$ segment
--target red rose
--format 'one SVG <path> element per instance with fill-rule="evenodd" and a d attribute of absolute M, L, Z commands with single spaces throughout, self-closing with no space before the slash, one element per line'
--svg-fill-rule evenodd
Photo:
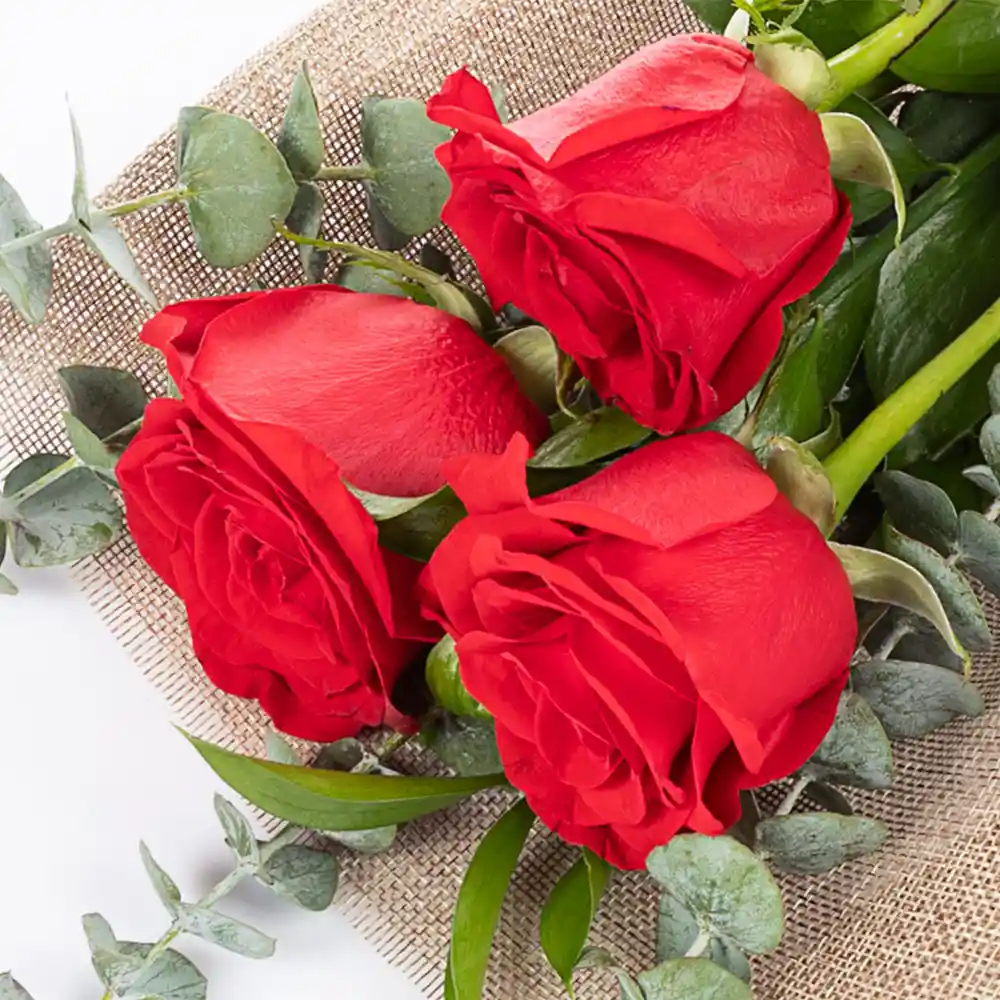
<path fill-rule="evenodd" d="M 451 463 L 448 477 L 471 513 L 437 548 L 423 576 L 428 612 L 456 638 L 462 678 L 470 693 L 493 714 L 504 770 L 545 824 L 569 841 L 587 846 L 620 868 L 641 868 L 648 853 L 684 827 L 713 836 L 727 830 L 740 816 L 739 791 L 788 775 L 811 756 L 832 724 L 854 646 L 856 623 L 851 588 L 841 566 L 814 525 L 792 507 L 746 451 L 726 436 L 703 433 L 652 443 L 571 488 L 531 502 L 524 487 L 528 443 L 518 438 L 502 458 L 471 457 Z"/>
<path fill-rule="evenodd" d="M 747 49 L 718 36 L 678 36 L 650 45 L 569 98 L 507 126 L 501 125 L 488 90 L 465 70 L 452 75 L 428 105 L 429 117 L 459 130 L 437 153 L 454 186 L 442 216 L 469 249 L 495 303 L 511 302 L 546 325 L 604 399 L 616 401 L 642 423 L 665 432 L 702 425 L 733 407 L 761 377 L 776 353 L 782 333 L 781 307 L 816 287 L 842 248 L 850 220 L 848 203 L 834 188 L 818 116 L 757 70 Z"/>
<path fill-rule="evenodd" d="M 186 604 L 196 653 L 213 683 L 229 693 L 259 700 L 281 730 L 306 738 L 331 741 L 394 718 L 387 697 L 405 664 L 417 653 L 416 641 L 434 640 L 435 630 L 419 617 L 414 587 L 420 564 L 379 548 L 376 525 L 341 479 L 369 492 L 416 496 L 442 485 L 441 460 L 469 452 L 501 451 L 516 431 L 540 441 L 547 421 L 521 394 L 501 359 L 461 320 L 411 301 L 320 286 L 182 303 L 165 309 L 145 326 L 142 340 L 162 350 L 184 400 L 156 399 L 147 410 L 141 430 L 117 466 L 131 529 L 142 555 Z"/>

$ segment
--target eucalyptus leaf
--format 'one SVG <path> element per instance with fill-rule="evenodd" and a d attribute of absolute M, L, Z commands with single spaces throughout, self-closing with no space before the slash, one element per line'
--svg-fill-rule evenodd
<path fill-rule="evenodd" d="M 3 245 L 40 230 L 41 226 L 33 219 L 16 190 L 0 174 L 0 290 L 9 297 L 14 307 L 26 322 L 36 324 L 43 320 L 51 296 L 53 263 L 51 249 L 46 240 L 21 249 L 3 252 Z"/>
<path fill-rule="evenodd" d="M 891 788 L 893 777 L 893 758 L 889 739 L 871 706 L 856 692 L 844 692 L 841 696 L 834 724 L 807 765 L 806 770 L 811 776 L 839 784 L 868 789 Z"/>
<path fill-rule="evenodd" d="M 118 942 L 108 921 L 100 913 L 90 913 L 84 915 L 81 920 L 85 936 L 91 950 L 102 949 L 108 951 L 115 951 L 118 946 Z"/>
<path fill-rule="evenodd" d="M 281 896 L 308 910 L 319 911 L 327 909 L 332 903 L 339 882 L 339 863 L 336 857 L 331 853 L 302 845 L 291 844 L 282 847 L 268 857 L 261 867 L 259 875 L 262 880 Z"/>
<path fill-rule="evenodd" d="M 85 226 L 89 221 L 90 211 L 90 201 L 86 176 L 84 151 L 82 137 L 74 113 L 70 107 L 69 114 L 71 131 L 74 153 L 74 181 L 72 195 L 72 217 Z"/>
<path fill-rule="evenodd" d="M 820 874 L 831 870 L 846 862 L 874 852 L 881 848 L 888 834 L 887 827 L 878 820 L 857 816 L 845 816 L 822 812 L 776 816 L 763 821 L 757 828 L 758 850 L 766 854 L 778 868 L 793 874 Z"/>
<path fill-rule="evenodd" d="M 667 845 L 654 849 L 647 859 L 647 869 L 656 882 L 688 910 L 703 930 L 752 954 L 766 953 L 777 947 L 782 936 L 784 923 L 780 890 L 766 866 L 747 848 L 730 837 L 722 836 L 713 838 L 695 834 L 683 834 L 673 838 Z"/>
<path fill-rule="evenodd" d="M 115 468 L 117 457 L 81 420 L 68 411 L 62 413 L 65 430 L 73 452 L 84 464 L 92 468 L 111 471 Z"/>
<path fill-rule="evenodd" d="M 275 816 L 312 830 L 365 830 L 410 820 L 448 807 L 481 790 L 504 783 L 503 775 L 460 778 L 414 777 L 351 774 L 278 764 L 236 754 L 189 736 L 190 742 L 221 779 L 254 804 Z"/>
<path fill-rule="evenodd" d="M 281 154 L 270 140 L 245 119 L 220 112 L 201 113 L 201 108 L 182 119 L 183 136 L 179 177 L 181 186 L 189 192 L 186 205 L 199 250 L 210 264 L 220 267 L 237 267 L 251 262 L 268 246 L 275 236 L 273 218 L 285 219 L 291 210 L 297 190 L 297 185 Z"/>
<path fill-rule="evenodd" d="M 637 979 L 645 1000 L 754 1000 L 746 983 L 710 960 L 702 958 L 677 958 L 663 963 L 650 970 L 639 973 Z"/>
<path fill-rule="evenodd" d="M 433 304 L 425 290 L 418 285 L 402 279 L 392 271 L 348 258 L 338 267 L 334 280 L 337 285 L 357 292 L 386 295 L 403 298 L 408 297 L 423 304 Z"/>
<path fill-rule="evenodd" d="M 503 768 L 496 742 L 495 727 L 492 718 L 466 718 L 445 714 L 426 723 L 421 738 L 430 750 L 459 776 L 495 774 L 502 772 Z"/>
<path fill-rule="evenodd" d="M 156 309 L 159 304 L 156 296 L 142 272 L 127 243 L 111 217 L 106 212 L 97 211 L 92 212 L 86 225 L 81 227 L 79 234 L 85 244 L 108 264 L 147 304 Z"/>
<path fill-rule="evenodd" d="M 584 847 L 581 857 L 557 883 L 550 894 L 542 911 L 540 921 L 540 942 L 547 959 L 571 994 L 573 972 L 583 952 L 595 916 L 611 874 L 610 865 Z"/>
<path fill-rule="evenodd" d="M 260 931 L 242 922 L 211 909 L 192 904 L 180 903 L 177 909 L 178 925 L 183 931 L 222 948 L 248 958 L 261 959 L 269 957 L 274 953 L 275 941 Z"/>
<path fill-rule="evenodd" d="M 207 1000 L 207 980 L 194 964 L 184 955 L 173 949 L 168 949 L 156 957 L 151 966 L 131 982 L 126 993 L 121 996 L 121 1000 Z M 122 954 L 141 963 L 153 947 L 144 943 L 122 942 L 118 945 Z"/>
<path fill-rule="evenodd" d="M 322 165 L 325 153 L 323 132 L 317 101 L 307 66 L 303 63 L 296 76 L 277 145 L 293 175 L 299 180 L 313 179 Z"/>
<path fill-rule="evenodd" d="M 643 989 L 635 979 L 625 969 L 617 969 L 615 972 L 619 986 L 621 1000 L 648 1000 Z"/>
<path fill-rule="evenodd" d="M 17 585 L 6 576 L 0 572 L 0 595 L 9 596 L 16 596 L 19 591 Z M 6 530 L 0 521 L 0 534 L 5 535 Z"/>
<path fill-rule="evenodd" d="M 427 241 L 420 249 L 418 259 L 421 266 L 444 277 L 452 279 L 456 278 L 454 264 L 450 256 L 434 244 Z"/>
<path fill-rule="evenodd" d="M 979 442 L 982 453 L 994 475 L 1000 474 L 1000 434 L 1000 414 L 992 414 L 983 424 L 980 430 Z"/>
<path fill-rule="evenodd" d="M 940 487 L 897 470 L 888 470 L 875 477 L 875 487 L 895 527 L 905 534 L 929 545 L 945 556 L 952 552 L 958 539 L 959 529 L 958 513 L 948 494 Z"/>
<path fill-rule="evenodd" d="M 362 113 L 362 142 L 364 158 L 373 171 L 369 190 L 393 229 L 412 237 L 421 235 L 440 223 L 440 213 L 450 191 L 449 179 L 435 157 L 435 149 L 449 138 L 451 130 L 427 118 L 425 102 L 410 98 L 370 98 L 364 102 Z"/>
<path fill-rule="evenodd" d="M 668 892 L 661 894 L 659 906 L 656 958 L 658 962 L 685 957 L 700 936 L 701 930 L 699 923 L 686 907 Z M 736 946 L 725 940 L 713 937 L 704 956 L 746 983 L 751 981 L 751 967 L 745 954 Z"/>
<path fill-rule="evenodd" d="M 889 736 L 894 739 L 919 738 L 950 722 L 958 716 L 978 717 L 984 710 L 984 701 L 976 688 L 959 674 L 934 664 L 885 660 L 871 660 L 856 667 L 852 674 L 855 690 L 869 702 Z"/>
<path fill-rule="evenodd" d="M 319 238 L 324 210 L 324 199 L 320 188 L 314 182 L 301 182 L 298 187 L 286 224 L 290 231 L 312 239 Z M 323 280 L 329 258 L 329 252 L 306 243 L 298 243 L 297 249 L 306 284 L 316 284 Z"/>
<path fill-rule="evenodd" d="M 960 531 L 957 564 L 960 568 L 980 581 L 987 590 L 996 596 L 1000 596 L 1000 527 L 977 512 L 966 510 L 961 512 L 959 519 Z"/>
<path fill-rule="evenodd" d="M 299 766 L 301 762 L 295 750 L 277 731 L 270 729 L 265 733 L 265 750 L 268 760 L 278 763 Z"/>
<path fill-rule="evenodd" d="M 157 895 L 168 911 L 173 915 L 176 910 L 176 904 L 181 901 L 181 894 L 176 884 L 155 860 L 144 841 L 139 843 L 140 854 L 144 867 Z"/>
<path fill-rule="evenodd" d="M 16 980 L 12 976 L 9 972 L 0 973 L 0 1000 L 34 1000 L 30 993 Z"/>
<path fill-rule="evenodd" d="M 992 639 L 988 623 L 978 600 L 964 576 L 932 548 L 897 531 L 890 526 L 886 526 L 884 539 L 887 553 L 909 564 L 924 576 L 938 594 L 955 634 L 966 649 L 977 653 L 989 649 Z"/>
<path fill-rule="evenodd" d="M 488 711 L 475 699 L 469 694 L 461 679 L 459 658 L 457 652 L 455 641 L 451 636 L 446 635 L 431 649 L 427 656 L 425 671 L 426 682 L 436 702 L 450 713 L 459 716 L 468 716 L 486 719 L 490 718 Z"/>
<path fill-rule="evenodd" d="M 396 251 L 401 250 L 407 246 L 411 239 L 408 234 L 400 231 L 389 221 L 374 194 L 371 182 L 367 181 L 363 183 L 366 199 L 366 205 L 375 246 L 384 250 Z"/>
<path fill-rule="evenodd" d="M 903 608 L 931 622 L 955 654 L 967 662 L 968 657 L 954 631 L 944 606 L 935 589 L 923 574 L 903 560 L 886 553 L 866 548 L 830 543 L 830 547 L 839 558 L 851 583 L 855 598 Z"/>
<path fill-rule="evenodd" d="M 70 412 L 75 417 L 100 440 L 107 439 L 142 417 L 149 398 L 138 379 L 130 372 L 115 368 L 81 365 L 61 367 L 57 372 L 57 379 Z"/>
<path fill-rule="evenodd" d="M 854 815 L 854 809 L 849 799 L 834 785 L 819 781 L 813 781 L 806 787 L 803 797 L 811 801 L 816 805 L 827 811 L 847 816 Z"/>
<path fill-rule="evenodd" d="M 652 432 L 622 411 L 610 405 L 589 413 L 573 422 L 541 444 L 529 462 L 532 467 L 559 468 L 583 466 L 617 452 L 633 447 L 649 437 Z"/>
<path fill-rule="evenodd" d="M 559 351 L 552 336 L 544 327 L 535 325 L 520 328 L 507 334 L 497 341 L 494 347 L 505 359 L 523 393 L 544 412 L 551 412 L 556 406 L 556 383 L 559 360 Z"/>
<path fill-rule="evenodd" d="M 365 830 L 337 831 L 322 831 L 323 835 L 344 847 L 359 854 L 370 856 L 384 853 L 392 847 L 398 833 L 398 825 L 394 824 Z"/>
<path fill-rule="evenodd" d="M 224 832 L 226 841 L 239 860 L 254 865 L 258 865 L 260 856 L 258 843 L 251 826 L 249 822 L 232 803 L 217 793 L 214 797 L 214 808 Z"/>
<path fill-rule="evenodd" d="M 526 840 L 536 819 L 526 801 L 522 799 L 502 816 L 487 833 L 477 847 L 460 887 L 453 914 L 452 933 L 449 953 L 448 978 L 454 1000 L 481 1000 L 494 936 L 512 875 Z"/>

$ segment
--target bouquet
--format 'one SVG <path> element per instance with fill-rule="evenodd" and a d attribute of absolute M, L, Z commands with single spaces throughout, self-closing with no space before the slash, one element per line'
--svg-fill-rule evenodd
<path fill-rule="evenodd" d="M 372 97 L 361 110 L 362 161 L 332 164 L 309 71 L 303 66 L 273 139 L 242 117 L 203 106 L 183 109 L 176 130 L 177 184 L 116 205 L 90 201 L 76 126 L 77 173 L 69 221 L 44 230 L 0 177 L 0 287 L 27 325 L 44 319 L 53 290 L 53 240 L 80 239 L 149 306 L 139 337 L 163 361 L 160 381 L 84 362 L 58 370 L 67 452 L 25 455 L 5 476 L 0 511 L 9 558 L 29 568 L 72 562 L 100 553 L 128 530 L 144 560 L 184 603 L 195 653 L 214 686 L 260 705 L 272 721 L 264 760 L 187 735 L 194 747 L 237 794 L 289 826 L 265 843 L 231 802 L 215 802 L 235 866 L 204 898 L 187 901 L 144 846 L 141 857 L 170 920 L 157 942 L 122 942 L 98 913 L 83 919 L 104 998 L 205 998 L 206 978 L 172 943 L 187 933 L 252 958 L 270 955 L 275 941 L 215 908 L 242 878 L 254 878 L 307 909 L 325 909 L 335 897 L 343 852 L 391 852 L 399 827 L 490 789 L 508 805 L 475 849 L 457 898 L 442 990 L 452 1000 L 481 999 L 502 905 L 525 844 L 545 828 L 578 852 L 536 917 L 540 949 L 570 996 L 583 968 L 629 1000 L 750 1000 L 752 957 L 779 948 L 785 921 L 774 871 L 811 876 L 879 851 L 887 826 L 855 811 L 850 791 L 891 786 L 894 741 L 918 739 L 985 706 L 970 679 L 970 657 L 992 643 L 980 597 L 1000 585 L 1000 306 L 996 298 L 1000 21 L 994 0 L 690 2 L 716 32 L 660 38 L 562 100 L 511 119 L 502 85 L 457 68 L 428 99 Z M 301 284 L 274 288 L 249 276 L 238 294 L 160 303 L 116 221 L 165 206 L 186 212 L 199 254 L 214 268 L 239 268 L 291 248 L 301 263 Z M 660 888 L 655 965 L 642 969 L 590 941 L 592 923 L 617 872 L 644 870 Z M 347 241 L 325 211 L 329 189 L 356 184 L 367 203 L 374 246 Z M 0 999 L 29 1000 L 26 989 L 5 973 Z"/>

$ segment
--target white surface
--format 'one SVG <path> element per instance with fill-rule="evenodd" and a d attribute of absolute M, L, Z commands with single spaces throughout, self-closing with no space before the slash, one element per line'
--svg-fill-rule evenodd
<path fill-rule="evenodd" d="M 90 964 L 78 917 L 89 910 L 102 912 L 122 939 L 150 940 L 165 930 L 167 918 L 146 880 L 136 849 L 141 837 L 189 898 L 194 898 L 227 871 L 228 856 L 212 810 L 212 793 L 223 787 L 170 726 L 167 708 L 130 662 L 64 572 L 9 569 L 23 591 L 17 598 L 0 597 L 0 924 L 0 971 L 10 969 L 37 1000 L 97 1000 L 102 993 Z M 313 0 L 171 0 L 153 17 L 141 0 L 3 0 L 4 51 L 0 67 L 0 171 L 20 190 L 34 216 L 46 225 L 61 221 L 68 212 L 72 160 L 65 104 L 68 93 L 84 134 L 92 190 L 98 190 L 172 121 L 178 107 L 197 100 L 232 68 L 314 8 Z M 238 891 L 222 908 L 278 938 L 276 957 L 258 963 L 195 943 L 182 946 L 208 976 L 211 1000 L 417 1000 L 419 993 L 334 912 L 310 914 L 277 900 L 257 886 Z"/>

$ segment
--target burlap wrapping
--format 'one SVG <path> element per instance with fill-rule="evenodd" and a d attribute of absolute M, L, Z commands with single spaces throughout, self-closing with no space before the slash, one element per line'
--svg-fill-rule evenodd
<path fill-rule="evenodd" d="M 898 781 L 891 793 L 854 795 L 860 808 L 889 822 L 892 842 L 876 859 L 853 863 L 825 877 L 786 879 L 787 933 L 779 953 L 755 964 L 756 993 L 764 1000 L 1000 1000 L 1000 673 L 989 658 L 977 664 L 977 680 L 990 706 L 986 716 L 897 749 Z M 364 5 L 341 0 L 326 6 L 223 83 L 206 103 L 246 115 L 274 135 L 295 71 L 307 59 L 324 109 L 330 163 L 358 160 L 358 98 L 371 94 L 427 96 L 448 72 L 466 63 L 490 82 L 504 82 L 515 116 L 563 96 L 652 39 L 698 26 L 689 13 L 669 0 L 420 0 L 369 0 Z M 0 467 L 36 450 L 66 451 L 52 374 L 59 365 L 82 362 L 131 368 L 153 389 L 163 389 L 159 359 L 135 338 L 145 313 L 135 296 L 100 263 L 66 241 L 58 248 L 55 296 L 48 322 L 31 331 L 0 305 Z M 371 859 L 348 858 L 339 904 L 388 960 L 402 968 L 431 998 L 439 998 L 452 903 L 475 842 L 503 803 L 482 798 L 448 813 L 408 825 L 391 853 Z M 262 752 L 263 717 L 254 707 L 219 693 L 206 682 L 191 652 L 182 607 L 123 540 L 106 553 L 75 568 L 80 585 L 146 675 L 173 705 L 182 723 L 202 736 L 248 752 Z M 252 271 L 222 273 L 199 260 L 182 209 L 169 206 L 126 219 L 125 230 L 150 283 L 163 302 L 245 289 L 252 279 L 270 286 L 298 281 L 293 249 L 276 245 Z M 569 862 L 572 852 L 541 833 L 529 845 L 502 925 L 487 994 L 496 1000 L 549 999 L 564 995 L 537 946 L 537 913 L 550 887 Z M 656 896 L 643 877 L 615 878 L 593 935 L 636 971 L 652 963 Z M 173 185 L 174 147 L 169 135 L 143 153 L 105 196 L 110 201 L 124 200 Z M 367 226 L 356 187 L 329 184 L 328 237 L 368 240 Z M 606 975 L 582 975 L 581 997 L 610 997 L 616 992 Z"/>

